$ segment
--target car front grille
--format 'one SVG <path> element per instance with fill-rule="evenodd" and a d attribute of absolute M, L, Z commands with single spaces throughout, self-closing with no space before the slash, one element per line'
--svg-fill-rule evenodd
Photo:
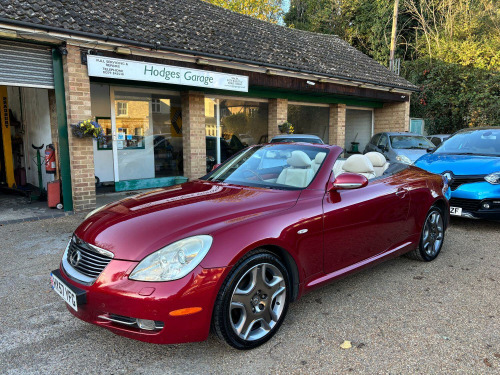
<path fill-rule="evenodd" d="M 451 190 L 453 191 L 463 184 L 479 182 L 485 182 L 484 177 L 486 176 L 454 176 L 450 185 Z"/>
<path fill-rule="evenodd" d="M 77 271 L 82 274 L 91 278 L 96 279 L 112 259 L 112 257 L 102 254 L 95 248 L 91 245 L 81 240 L 74 235 L 73 238 L 70 242 L 67 253 L 67 262 Z"/>
<path fill-rule="evenodd" d="M 449 202 L 450 202 L 450 206 L 455 207 L 459 207 L 467 211 L 475 211 L 479 210 L 481 201 L 472 199 L 455 198 L 451 198 Z"/>

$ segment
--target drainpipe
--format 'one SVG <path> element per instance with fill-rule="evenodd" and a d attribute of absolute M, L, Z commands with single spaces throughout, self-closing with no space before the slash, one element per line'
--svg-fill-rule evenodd
<path fill-rule="evenodd" d="M 67 121 L 64 80 L 63 69 L 62 56 L 57 48 L 53 48 L 52 53 L 56 107 L 59 142 L 60 174 L 62 186 L 63 204 L 65 211 L 73 211 L 73 204 L 71 178 L 70 159 Z"/>

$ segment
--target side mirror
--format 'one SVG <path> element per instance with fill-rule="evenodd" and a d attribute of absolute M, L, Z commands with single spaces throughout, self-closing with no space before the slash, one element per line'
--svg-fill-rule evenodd
<path fill-rule="evenodd" d="M 430 147 L 426 149 L 427 154 L 428 153 L 432 153 L 434 151 L 436 147 Z"/>
<path fill-rule="evenodd" d="M 220 162 L 219 164 L 215 164 L 212 168 L 212 172 L 213 171 L 218 168 L 221 164 Z"/>
<path fill-rule="evenodd" d="M 368 179 L 364 176 L 359 174 L 353 173 L 343 173 L 338 175 L 334 180 L 329 183 L 328 191 L 342 190 L 349 189 L 356 189 L 364 187 L 368 185 Z"/>

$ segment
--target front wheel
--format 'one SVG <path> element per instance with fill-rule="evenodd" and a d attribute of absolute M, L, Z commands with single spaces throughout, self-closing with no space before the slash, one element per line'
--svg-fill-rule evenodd
<path fill-rule="evenodd" d="M 228 344 L 238 349 L 252 349 L 268 341 L 277 331 L 285 318 L 290 298 L 290 283 L 287 269 L 275 255 L 258 249 L 242 260 L 230 274 L 224 283 L 218 295 L 214 308 L 213 325 L 218 336 Z"/>
<path fill-rule="evenodd" d="M 426 217 L 422 231 L 420 242 L 418 248 L 408 253 L 407 256 L 412 259 L 424 261 L 428 262 L 434 260 L 439 254 L 443 245 L 445 233 L 444 221 L 442 211 L 439 207 L 433 206 L 429 211 Z"/>

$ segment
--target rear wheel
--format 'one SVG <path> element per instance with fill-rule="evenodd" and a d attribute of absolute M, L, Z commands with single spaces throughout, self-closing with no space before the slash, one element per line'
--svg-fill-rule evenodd
<path fill-rule="evenodd" d="M 422 231 L 420 242 L 418 248 L 408 253 L 407 256 L 412 259 L 423 261 L 433 261 L 439 254 L 443 244 L 445 234 L 444 225 L 444 220 L 442 211 L 439 207 L 433 206 L 428 212 Z"/>
<path fill-rule="evenodd" d="M 218 336 L 228 344 L 238 349 L 252 349 L 268 341 L 277 331 L 285 318 L 290 298 L 290 283 L 287 270 L 281 261 L 274 254 L 261 250 L 257 250 L 242 260 L 228 276 L 219 293 L 214 308 L 213 325 Z"/>

